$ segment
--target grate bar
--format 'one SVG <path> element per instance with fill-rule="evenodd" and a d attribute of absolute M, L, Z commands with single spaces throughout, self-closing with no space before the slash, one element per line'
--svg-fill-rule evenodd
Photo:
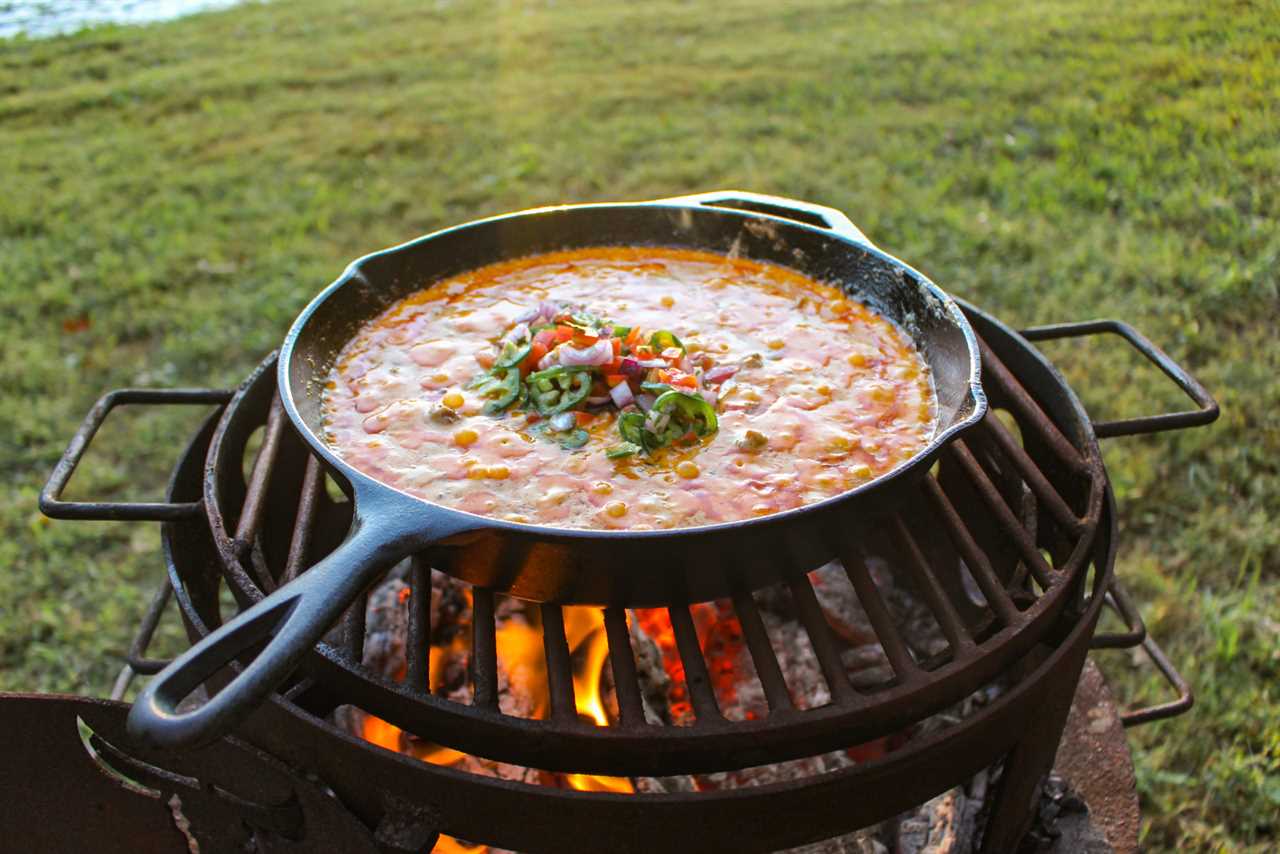
<path fill-rule="evenodd" d="M 604 619 L 609 648 L 609 657 L 612 669 L 621 725 L 627 727 L 644 725 L 646 721 L 638 684 L 638 675 L 631 645 L 625 610 L 619 607 L 609 607 L 604 610 Z"/>
<path fill-rule="evenodd" d="M 860 553 L 855 546 L 847 545 L 841 555 L 841 562 L 860 602 L 869 619 L 890 664 L 901 683 L 913 682 L 919 679 L 922 672 L 910 653 L 896 627 L 893 619 Z"/>
<path fill-rule="evenodd" d="M 686 684 L 695 713 L 697 725 L 723 720 L 711 683 L 710 678 L 688 607 L 681 605 L 667 608 L 679 654 L 683 663 Z"/>
<path fill-rule="evenodd" d="M 1054 583 L 1053 571 L 1038 550 L 1035 543 L 962 439 L 956 439 L 948 447 L 948 452 L 963 466 L 974 485 L 1018 550 L 1023 561 L 1044 591 Z"/>
<path fill-rule="evenodd" d="M 472 652 L 473 706 L 496 709 L 498 705 L 496 630 L 493 593 L 489 588 L 472 587 Z"/>
<path fill-rule="evenodd" d="M 411 560 L 410 573 L 410 596 L 408 602 L 407 670 L 406 683 L 410 690 L 426 693 L 430 691 L 430 647 L 431 629 L 430 606 L 432 598 L 432 572 L 424 557 L 416 554 Z"/>
<path fill-rule="evenodd" d="M 985 380 L 993 380 L 1005 394 L 1011 407 L 1025 420 L 1019 425 L 1030 424 L 1045 442 L 1055 456 L 1072 470 L 1079 473 L 1086 473 L 1086 464 L 1080 453 L 1059 429 L 1030 394 L 982 339 L 978 338 Z"/>
<path fill-rule="evenodd" d="M 264 433 L 264 440 L 255 460 L 233 543 L 236 559 L 250 563 L 264 593 L 271 593 L 277 585 L 264 566 L 261 570 L 255 561 L 246 561 L 250 554 L 266 508 L 269 485 L 276 463 L 285 421 L 282 405 L 278 395 L 273 398 Z"/>
<path fill-rule="evenodd" d="M 126 658 L 127 667 L 136 675 L 153 675 L 169 664 L 170 660 L 151 659 L 146 657 L 146 653 L 166 607 L 172 595 L 172 587 L 169 580 L 166 576 L 153 596 L 138 631 L 133 640 Z"/>
<path fill-rule="evenodd" d="M 742 629 L 757 675 L 764 690 L 766 699 L 771 713 L 783 713 L 793 711 L 794 707 L 788 688 L 755 601 L 750 592 L 736 589 L 732 598 L 735 611 Z"/>
<path fill-rule="evenodd" d="M 938 515 L 942 520 L 951 540 L 956 546 L 970 572 L 996 616 L 1006 626 L 1015 625 L 1021 622 L 1021 615 L 998 577 L 987 556 L 978 545 L 943 489 L 933 477 L 924 478 L 926 494 Z"/>
<path fill-rule="evenodd" d="M 860 695 L 853 687 L 835 644 L 832 630 L 824 615 L 808 576 L 792 577 L 789 584 L 793 599 L 833 699 L 836 703 L 850 703 L 856 701 Z"/>
<path fill-rule="evenodd" d="M 323 484 L 323 476 L 319 459 L 313 455 L 308 455 L 295 521 L 285 568 L 282 578 L 282 584 L 293 580 L 306 566 Z"/>
<path fill-rule="evenodd" d="M 366 629 L 367 611 L 370 593 L 366 591 L 349 606 L 343 617 L 344 637 L 344 652 L 348 660 L 356 664 L 362 664 Z"/>
<path fill-rule="evenodd" d="M 905 564 L 937 620 L 954 653 L 958 654 L 974 649 L 974 644 L 956 610 L 930 568 L 929 563 L 912 534 L 899 516 L 895 515 L 892 522 L 895 533 L 904 550 L 907 559 Z"/>
<path fill-rule="evenodd" d="M 1058 491 L 999 419 L 989 415 L 983 422 L 983 436 L 999 448 L 1005 458 L 1009 459 L 1019 471 L 1030 488 L 1058 523 L 1070 534 L 1078 536 L 1084 529 L 1084 522 L 1076 516 Z"/>
<path fill-rule="evenodd" d="M 562 609 L 559 605 L 543 603 L 540 607 L 543 641 L 547 672 L 551 716 L 553 720 L 564 722 L 577 720 L 577 715 L 571 658 L 564 626 Z"/>

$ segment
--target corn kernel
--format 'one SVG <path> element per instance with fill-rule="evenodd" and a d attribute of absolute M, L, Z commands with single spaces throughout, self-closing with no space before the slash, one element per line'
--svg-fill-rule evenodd
<path fill-rule="evenodd" d="M 675 300 L 669 295 L 664 295 L 660 300 L 661 305 L 665 308 L 669 308 L 673 307 Z"/>
<path fill-rule="evenodd" d="M 884 403 L 891 402 L 895 396 L 893 388 L 889 386 L 881 385 L 877 385 L 870 390 L 869 394 L 872 399 Z"/>
<path fill-rule="evenodd" d="M 839 434 L 831 438 L 829 444 L 829 448 L 832 453 L 839 454 L 848 454 L 858 443 L 856 439 L 844 434 Z"/>
<path fill-rule="evenodd" d="M 464 398 L 460 393 L 454 392 L 450 392 L 443 397 L 441 401 L 443 405 L 455 410 L 460 409 L 464 404 Z"/>
<path fill-rule="evenodd" d="M 593 484 L 592 489 L 595 493 L 602 495 L 612 494 L 613 488 L 608 482 L 600 481 Z"/>
<path fill-rule="evenodd" d="M 468 428 L 464 428 L 454 432 L 454 440 L 456 444 L 462 447 L 466 447 L 471 445 L 476 442 L 478 438 L 478 434 L 475 430 Z"/>
<path fill-rule="evenodd" d="M 682 478 L 689 479 L 696 478 L 700 473 L 699 467 L 691 461 L 685 460 L 676 465 L 676 471 Z"/>
<path fill-rule="evenodd" d="M 927 403 L 922 403 L 919 408 L 918 413 L 919 421 L 926 424 L 931 423 L 933 419 L 932 407 Z"/>
<path fill-rule="evenodd" d="M 486 474 L 489 479 L 502 480 L 509 477 L 509 468 L 505 465 L 500 464 L 488 467 Z"/>
<path fill-rule="evenodd" d="M 862 367 L 866 366 L 868 360 L 865 354 L 855 352 L 846 357 L 849 364 L 854 367 Z"/>
<path fill-rule="evenodd" d="M 623 502 L 619 501 L 615 501 L 605 505 L 605 511 L 610 517 L 618 518 L 626 514 L 627 510 L 627 505 Z"/>
<path fill-rule="evenodd" d="M 854 477 L 861 480 L 866 480 L 872 478 L 872 471 L 869 465 L 863 464 L 857 464 L 850 469 L 850 474 Z"/>
<path fill-rule="evenodd" d="M 779 350 L 785 348 L 785 342 L 780 339 L 773 339 L 766 343 L 768 347 L 773 350 Z"/>

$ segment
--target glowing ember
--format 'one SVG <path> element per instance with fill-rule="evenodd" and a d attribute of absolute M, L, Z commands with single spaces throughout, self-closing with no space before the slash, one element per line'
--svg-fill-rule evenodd
<path fill-rule="evenodd" d="M 718 702 L 724 707 L 736 699 L 739 680 L 749 675 L 740 672 L 739 664 L 742 660 L 743 642 L 741 627 L 727 599 L 710 603 L 700 603 L 690 606 L 690 612 L 700 646 L 708 663 L 708 670 Z M 688 695 L 684 669 L 668 614 L 665 609 L 639 609 L 635 614 L 641 628 L 662 653 L 663 666 L 672 683 L 668 695 L 670 700 L 669 707 L 673 723 L 680 724 L 692 723 L 693 713 Z"/>

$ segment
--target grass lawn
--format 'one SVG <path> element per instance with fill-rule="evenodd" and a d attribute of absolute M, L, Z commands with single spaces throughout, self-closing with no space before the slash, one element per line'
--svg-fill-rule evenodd
<path fill-rule="evenodd" d="M 54 40 L 0 42 L 0 677 L 0 688 L 105 693 L 161 568 L 156 529 L 146 524 L 49 523 L 36 512 L 36 493 L 88 405 L 111 386 L 232 385 L 277 344 L 298 308 L 357 254 L 477 216 L 560 201 L 635 199 L 729 186 L 790 195 L 844 208 L 880 245 L 920 267 L 945 287 L 1018 324 L 1112 316 L 1128 319 L 1190 367 L 1219 398 L 1224 415 L 1211 429 L 1108 442 L 1105 451 L 1124 517 L 1120 567 L 1152 630 L 1198 691 L 1192 714 L 1133 732 L 1148 850 L 1272 851 L 1280 820 L 1280 343 L 1280 2 L 1140 0 L 1103 7 L 1090 0 L 935 2 L 514 3 L 278 1 L 142 28 L 106 28 Z M 192 415 L 165 411 L 120 421 L 72 484 L 77 496 L 157 495 Z M 1119 343 L 1047 347 L 1099 418 L 1168 410 L 1179 397 Z M 1164 695 L 1157 679 L 1121 652 L 1098 656 L 1122 694 L 1139 702 Z"/>

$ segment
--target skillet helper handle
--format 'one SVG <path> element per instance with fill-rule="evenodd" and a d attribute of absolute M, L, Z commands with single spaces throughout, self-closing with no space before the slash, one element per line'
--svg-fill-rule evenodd
<path fill-rule="evenodd" d="M 1031 341 L 1039 341 L 1088 336 L 1106 333 L 1119 335 L 1170 378 L 1196 405 L 1198 409 L 1119 420 L 1098 422 L 1093 423 L 1095 435 L 1099 438 L 1144 434 L 1183 429 L 1212 423 L 1219 416 L 1219 406 L 1204 386 L 1160 348 L 1126 322 L 1109 319 L 1059 324 L 1029 328 L 1021 331 L 1022 336 Z"/>
<path fill-rule="evenodd" d="M 284 680 L 358 595 L 377 579 L 382 570 L 404 557 L 411 549 L 377 525 L 358 519 L 352 534 L 335 551 L 307 571 L 210 633 L 162 670 L 138 696 L 127 720 L 129 733 L 145 745 L 163 748 L 189 748 L 207 744 L 230 731 L 262 702 Z M 265 640 L 265 646 L 216 694 L 197 709 L 179 712 L 178 704 L 213 675 Z"/>
<path fill-rule="evenodd" d="M 722 190 L 658 200 L 663 203 L 690 204 L 753 212 L 786 219 L 827 229 L 870 248 L 875 248 L 867 236 L 841 211 L 829 207 L 783 197 L 738 190 Z"/>
<path fill-rule="evenodd" d="M 228 390 L 198 389 L 155 390 L 151 389 L 119 389 L 107 393 L 96 402 L 74 435 L 39 496 L 39 508 L 47 517 L 60 519 L 119 521 L 176 521 L 201 514 L 203 506 L 201 502 L 87 502 L 62 500 L 61 495 L 92 440 L 112 409 L 121 405 L 175 405 L 210 404 L 225 405 L 234 393 Z"/>

